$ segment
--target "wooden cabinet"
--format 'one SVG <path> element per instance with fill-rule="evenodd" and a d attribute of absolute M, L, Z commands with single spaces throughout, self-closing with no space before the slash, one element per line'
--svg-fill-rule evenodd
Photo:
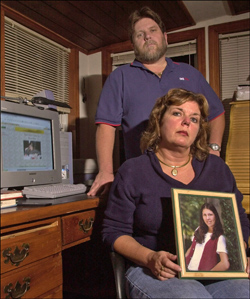
<path fill-rule="evenodd" d="M 63 236 L 62 245 L 63 243 L 63 249 L 82 243 L 89 240 L 91 235 L 94 221 L 95 217 L 95 212 L 96 211 L 92 210 L 87 212 L 78 213 L 71 215 L 65 216 L 62 218 Z"/>
<path fill-rule="evenodd" d="M 1 249 L 2 253 L 1 260 L 1 273 L 7 272 L 13 270 L 17 268 L 41 259 L 53 254 L 57 253 L 61 251 L 61 239 L 60 218 L 55 218 L 45 221 L 35 222 L 31 224 L 27 225 L 22 225 L 14 227 L 15 228 L 3 229 L 1 231 Z"/>
<path fill-rule="evenodd" d="M 1 298 L 35 298 L 60 286 L 62 290 L 62 263 L 61 252 L 56 254 L 22 267 L 22 266 L 12 271 L 6 273 L 1 276 Z M 61 296 L 58 298 L 62 298 L 62 293 L 61 291 Z"/>
<path fill-rule="evenodd" d="M 228 165 L 233 173 L 235 177 L 238 188 L 242 193 L 244 197 L 243 202 L 243 206 L 248 214 L 250 214 L 250 203 L 249 205 L 250 197 L 250 168 L 249 135 L 250 113 L 249 106 L 250 100 L 247 101 L 236 101 L 230 103 L 231 107 L 230 112 L 230 124 L 228 141 L 226 151 L 226 158 L 225 160 Z"/>
<path fill-rule="evenodd" d="M 2 254 L 1 259 L 1 298 L 5 298 L 9 294 L 10 298 L 34 298 L 50 290 L 62 285 L 62 276 L 61 239 L 60 218 L 53 218 L 48 220 L 35 222 L 31 224 L 2 229 L 1 234 L 1 250 Z"/>
<path fill-rule="evenodd" d="M 62 250 L 90 240 L 93 225 L 95 218 L 95 210 L 99 202 L 98 198 L 94 198 L 90 199 L 84 196 L 83 200 L 80 200 L 83 196 L 70 197 L 68 202 L 64 200 L 55 200 L 55 204 L 47 207 L 19 207 L 1 210 L 1 298 L 63 298 Z"/>

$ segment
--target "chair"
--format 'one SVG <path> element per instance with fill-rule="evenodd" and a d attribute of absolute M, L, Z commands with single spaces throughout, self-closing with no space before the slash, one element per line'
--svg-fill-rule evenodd
<path fill-rule="evenodd" d="M 125 299 L 127 298 L 125 288 L 125 258 L 116 252 L 110 252 L 111 261 L 115 280 L 116 296 L 117 299 Z"/>

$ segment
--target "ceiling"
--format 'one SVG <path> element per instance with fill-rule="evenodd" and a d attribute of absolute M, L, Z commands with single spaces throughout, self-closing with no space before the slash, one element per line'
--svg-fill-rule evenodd
<path fill-rule="evenodd" d="M 128 40 L 127 31 L 128 17 L 132 11 L 143 6 L 148 6 L 158 13 L 161 17 L 166 26 L 168 32 L 194 25 L 198 22 L 227 15 L 236 15 L 250 11 L 249 1 L 151 1 L 68 1 L 16 1 L 12 0 L 10 1 L 1 1 L 4 5 L 17 11 L 40 24 L 74 44 L 86 53 L 91 53 L 103 47 L 116 43 L 124 42 Z"/>

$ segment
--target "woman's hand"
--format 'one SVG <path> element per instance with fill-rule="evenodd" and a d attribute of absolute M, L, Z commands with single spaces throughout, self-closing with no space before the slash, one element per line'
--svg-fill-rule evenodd
<path fill-rule="evenodd" d="M 166 280 L 174 277 L 178 274 L 177 273 L 181 271 L 181 267 L 174 262 L 177 260 L 177 256 L 165 251 L 160 251 L 158 252 L 154 252 L 150 253 L 149 257 L 148 267 L 155 276 L 160 280 Z"/>

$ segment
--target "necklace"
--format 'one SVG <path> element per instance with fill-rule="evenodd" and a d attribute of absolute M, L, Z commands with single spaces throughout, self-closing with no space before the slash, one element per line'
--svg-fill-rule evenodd
<path fill-rule="evenodd" d="M 169 165 L 160 160 L 157 156 L 157 158 L 159 161 L 160 162 L 165 165 L 169 167 L 173 168 L 173 170 L 171 172 L 173 176 L 177 176 L 178 174 L 177 168 L 180 168 L 185 166 L 190 162 L 191 156 L 190 154 L 189 157 L 188 161 L 184 164 L 180 166 L 175 166 Z"/>
<path fill-rule="evenodd" d="M 167 62 L 166 64 L 161 72 L 157 72 L 155 73 L 160 79 L 167 65 Z"/>

